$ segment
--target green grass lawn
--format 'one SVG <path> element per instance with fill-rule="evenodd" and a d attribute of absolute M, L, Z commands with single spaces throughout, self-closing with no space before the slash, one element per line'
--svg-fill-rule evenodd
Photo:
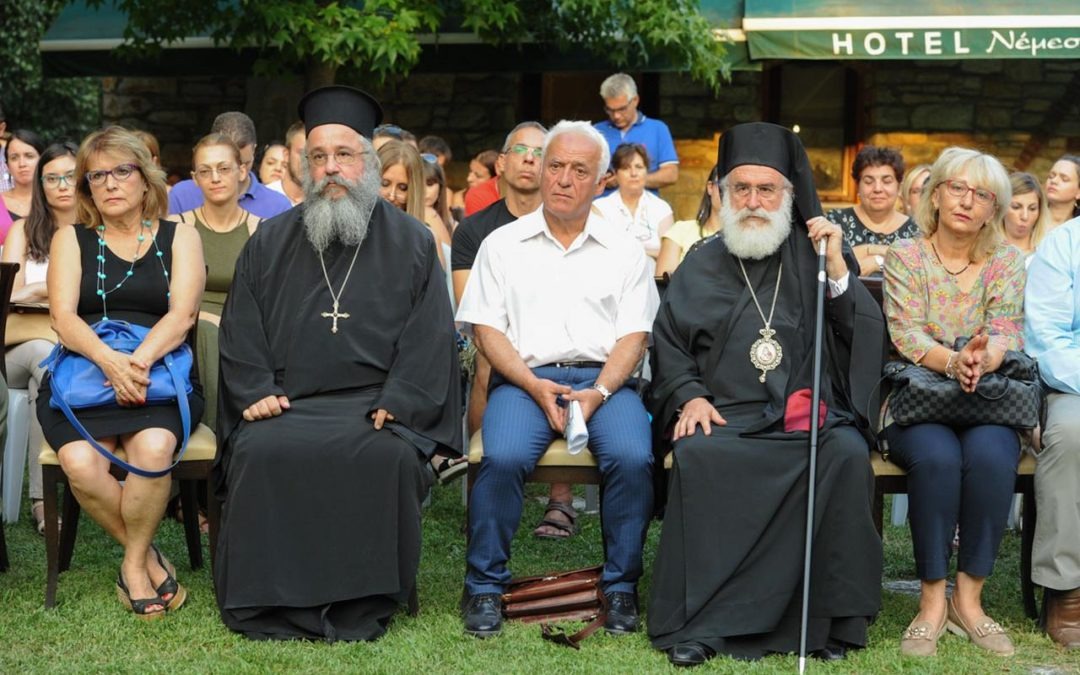
<path fill-rule="evenodd" d="M 141 623 L 120 608 L 113 589 L 121 551 L 96 525 L 83 517 L 71 570 L 61 575 L 56 609 L 43 608 L 45 565 L 43 541 L 28 524 L 28 503 L 18 524 L 5 527 L 12 567 L 0 577 L 0 673 L 93 671 L 194 672 L 537 673 L 615 673 L 674 672 L 663 654 L 652 649 L 643 633 L 618 639 L 599 633 L 585 641 L 580 652 L 541 641 L 538 627 L 510 624 L 498 638 L 481 641 L 463 635 L 457 609 L 464 569 L 463 510 L 459 485 L 437 489 L 425 517 L 423 560 L 419 579 L 421 612 L 415 619 L 399 615 L 384 638 L 373 644 L 274 643 L 249 641 L 226 630 L 218 618 L 208 569 L 188 570 L 180 524 L 166 521 L 157 540 L 179 569 L 179 578 L 192 594 L 184 607 L 161 622 Z M 838 664 L 811 663 L 808 672 L 859 673 L 1025 673 L 1080 672 L 1080 657 L 1059 651 L 1023 613 L 1018 583 L 1019 535 L 1007 532 L 995 573 L 986 586 L 985 605 L 990 614 L 1008 629 L 1017 647 L 1017 656 L 1006 659 L 985 654 L 966 641 L 949 635 L 942 638 L 938 657 L 928 660 L 903 660 L 898 652 L 899 635 L 916 612 L 916 597 L 884 591 L 882 612 L 871 631 L 869 648 Z M 603 560 L 598 517 L 583 516 L 581 534 L 568 542 L 537 541 L 528 536 L 532 527 L 523 527 L 515 543 L 514 571 L 520 575 L 587 566 Z M 885 579 L 913 579 L 914 573 L 907 528 L 887 528 Z M 751 664 L 716 658 L 699 672 L 797 673 L 796 657 L 776 656 Z M 648 596 L 648 580 L 661 526 L 657 521 L 650 530 L 641 595 Z M 524 520 L 528 526 L 540 518 L 541 506 L 530 499 Z M 339 522 L 340 536 L 349 536 L 349 524 Z M 531 494 L 541 494 L 540 486 L 529 486 Z"/>

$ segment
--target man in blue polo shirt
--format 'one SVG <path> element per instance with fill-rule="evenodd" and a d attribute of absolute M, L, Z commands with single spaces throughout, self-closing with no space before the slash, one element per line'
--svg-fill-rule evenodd
<path fill-rule="evenodd" d="M 609 119 L 595 124 L 596 129 L 607 139 L 612 155 L 618 146 L 625 143 L 638 143 L 645 147 L 649 156 L 649 166 L 645 181 L 645 187 L 655 194 L 661 188 L 674 184 L 678 178 L 678 158 L 670 131 L 664 122 L 649 118 L 638 110 L 639 99 L 636 84 L 632 77 L 623 73 L 617 73 L 605 79 L 600 88 L 600 95 L 604 102 L 604 107 Z M 605 195 L 618 187 L 617 177 L 613 174 L 607 180 Z"/>
<path fill-rule="evenodd" d="M 250 117 L 241 112 L 231 111 L 220 114 L 215 118 L 210 133 L 221 133 L 232 139 L 238 146 L 243 166 L 242 181 L 240 187 L 239 206 L 261 218 L 269 218 L 292 208 L 292 204 L 287 197 L 262 185 L 252 169 L 256 145 L 256 136 L 255 127 Z M 201 206 L 205 200 L 201 190 L 192 179 L 178 182 L 169 193 L 169 214 L 183 213 Z"/>

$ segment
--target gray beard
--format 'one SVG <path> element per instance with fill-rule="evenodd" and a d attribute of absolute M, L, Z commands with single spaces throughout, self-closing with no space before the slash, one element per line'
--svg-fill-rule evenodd
<path fill-rule="evenodd" d="M 769 211 L 763 208 L 754 209 L 744 208 L 737 211 L 733 210 L 728 200 L 724 200 L 720 209 L 721 235 L 729 251 L 739 258 L 761 260 L 775 253 L 790 234 L 792 229 L 792 208 L 793 198 L 790 190 L 785 190 L 780 208 L 775 211 Z M 744 220 L 752 216 L 767 219 L 767 225 L 743 225 Z"/>
<path fill-rule="evenodd" d="M 365 169 L 359 180 L 353 182 L 340 175 L 328 176 L 317 182 L 313 181 L 309 173 L 305 172 L 303 184 L 305 196 L 303 217 L 307 238 L 315 250 L 321 253 L 336 240 L 347 246 L 359 246 L 367 235 L 371 217 L 379 196 L 379 175 L 375 172 Z M 331 182 L 346 188 L 347 194 L 335 199 L 323 196 L 322 192 Z"/>

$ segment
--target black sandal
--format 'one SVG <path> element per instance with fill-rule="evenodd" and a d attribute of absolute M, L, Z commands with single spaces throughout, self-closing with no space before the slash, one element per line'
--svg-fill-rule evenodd
<path fill-rule="evenodd" d="M 132 598 L 123 578 L 122 569 L 118 574 L 116 583 L 118 599 L 127 610 L 132 612 L 141 620 L 149 621 L 159 619 L 165 615 L 167 604 L 160 596 L 154 596 L 150 598 L 136 599 Z M 148 610 L 154 606 L 159 606 L 161 610 Z"/>
<path fill-rule="evenodd" d="M 545 516 L 534 528 L 533 537 L 540 539 L 563 540 L 568 539 L 576 534 L 578 529 L 576 523 L 577 514 L 571 503 L 560 502 L 549 499 L 545 507 Z M 547 517 L 547 513 L 554 511 L 561 513 L 567 517 L 569 522 L 552 519 Z M 557 529 L 566 534 L 558 535 L 538 532 L 540 528 L 545 526 Z"/>
<path fill-rule="evenodd" d="M 468 468 L 468 459 L 465 457 L 446 457 L 438 455 L 432 458 L 437 459 L 441 457 L 442 461 L 437 464 L 431 464 L 438 484 L 445 485 L 465 475 Z"/>
<path fill-rule="evenodd" d="M 159 596 L 165 603 L 165 611 L 173 611 L 180 608 L 186 600 L 187 592 L 185 588 L 179 584 L 175 576 L 175 566 L 165 559 L 158 548 L 152 544 L 151 548 L 159 564 L 167 573 L 166 579 L 155 589 Z"/>

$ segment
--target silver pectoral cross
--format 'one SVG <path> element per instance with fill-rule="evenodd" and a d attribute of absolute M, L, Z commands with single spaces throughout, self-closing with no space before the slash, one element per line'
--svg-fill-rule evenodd
<path fill-rule="evenodd" d="M 350 318 L 350 313 L 338 313 L 339 306 L 337 300 L 333 304 L 332 312 L 322 312 L 321 315 L 324 318 L 331 318 L 333 322 L 332 325 L 331 332 L 335 334 L 338 332 L 338 328 L 337 324 L 339 318 L 345 319 L 346 318 Z"/>

